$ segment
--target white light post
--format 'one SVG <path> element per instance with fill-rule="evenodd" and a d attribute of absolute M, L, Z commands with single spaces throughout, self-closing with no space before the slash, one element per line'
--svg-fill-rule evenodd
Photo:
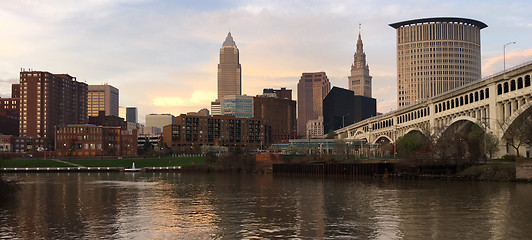
<path fill-rule="evenodd" d="M 513 41 L 515 42 L 509 42 L 505 44 L 504 43 L 503 50 L 503 73 L 505 73 L 505 50 L 506 46 L 511 45 L 509 44 L 514 44 L 517 42 Z"/>

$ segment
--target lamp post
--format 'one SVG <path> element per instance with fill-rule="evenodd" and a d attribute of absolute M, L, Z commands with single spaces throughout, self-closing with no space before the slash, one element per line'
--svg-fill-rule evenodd
<path fill-rule="evenodd" d="M 351 116 L 348 114 L 344 115 L 342 115 L 342 128 L 346 127 L 345 126 L 345 117 L 347 116 Z"/>
<path fill-rule="evenodd" d="M 505 73 L 505 50 L 506 46 L 511 45 L 509 44 L 514 44 L 517 42 L 513 41 L 515 42 L 509 42 L 505 44 L 504 43 L 503 50 L 503 73 Z"/>

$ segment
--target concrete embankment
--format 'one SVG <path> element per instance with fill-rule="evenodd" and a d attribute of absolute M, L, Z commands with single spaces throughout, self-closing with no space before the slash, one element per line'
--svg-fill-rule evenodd
<path fill-rule="evenodd" d="M 1 168 L 0 171 L 7 172 L 96 172 L 101 171 L 101 172 L 105 171 L 110 172 L 119 172 L 124 171 L 124 168 L 112 167 L 36 167 L 34 168 Z"/>
<path fill-rule="evenodd" d="M 309 175 L 309 176 L 318 175 L 343 176 L 352 177 L 371 177 L 388 178 L 411 179 L 435 179 L 458 180 L 481 181 L 516 181 L 516 170 L 514 162 L 501 162 L 473 165 L 425 165 L 421 166 L 411 165 L 406 165 L 399 163 L 381 162 L 383 163 L 352 163 L 342 164 L 334 163 L 328 164 L 324 163 L 302 164 L 273 164 L 273 174 L 280 174 Z M 530 177 L 532 177 L 532 164 L 526 168 L 531 170 Z"/>

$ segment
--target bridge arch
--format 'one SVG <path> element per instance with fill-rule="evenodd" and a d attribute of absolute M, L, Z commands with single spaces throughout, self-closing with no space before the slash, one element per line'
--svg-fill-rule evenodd
<path fill-rule="evenodd" d="M 508 118 L 504 123 L 502 126 L 502 136 L 504 136 L 508 130 L 520 116 L 522 116 L 525 114 L 532 112 L 532 101 L 528 101 L 528 102 L 521 106 L 508 117 Z"/>
<path fill-rule="evenodd" d="M 377 137 L 372 143 L 372 144 L 376 144 L 376 143 L 384 141 L 387 142 L 392 143 L 393 141 L 389 136 L 385 135 L 381 135 Z"/>
<path fill-rule="evenodd" d="M 476 124 L 478 123 L 478 120 L 476 118 L 468 116 L 460 116 L 453 119 L 448 123 L 450 124 L 445 125 L 441 131 L 443 132 L 445 131 L 451 126 L 455 123 L 461 121 L 468 121 L 473 123 Z"/>
<path fill-rule="evenodd" d="M 447 127 L 437 134 L 435 141 L 436 147 L 443 158 L 448 159 L 453 159 L 457 161 L 463 161 L 472 163 L 481 160 L 484 150 L 484 146 L 482 143 L 485 136 L 485 129 L 477 123 L 476 118 L 464 117 L 455 118 Z"/>
<path fill-rule="evenodd" d="M 413 133 L 414 132 L 418 132 L 422 134 L 423 135 L 424 135 L 422 129 L 418 127 L 411 127 L 413 128 L 409 128 L 403 135 L 403 136 L 409 134 Z"/>

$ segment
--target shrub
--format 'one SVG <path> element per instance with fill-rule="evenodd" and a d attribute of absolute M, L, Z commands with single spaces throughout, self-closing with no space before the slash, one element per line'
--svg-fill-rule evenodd
<path fill-rule="evenodd" d="M 515 162 L 516 160 L 516 156 L 512 155 L 504 155 L 503 158 L 504 161 L 510 161 Z"/>

